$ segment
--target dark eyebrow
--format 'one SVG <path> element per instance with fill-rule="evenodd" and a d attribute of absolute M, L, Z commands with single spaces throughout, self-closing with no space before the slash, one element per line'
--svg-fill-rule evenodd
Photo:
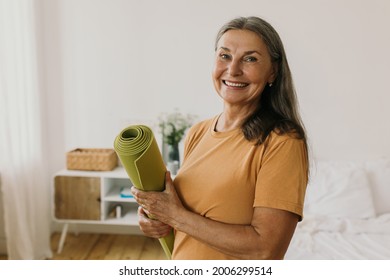
<path fill-rule="evenodd" d="M 224 46 L 220 47 L 220 49 L 224 49 L 222 50 L 226 51 L 230 52 L 230 49 L 226 47 L 222 47 Z"/>
<path fill-rule="evenodd" d="M 255 50 L 249 50 L 251 51 L 247 51 L 243 54 L 246 55 L 248 55 L 256 53 L 257 54 L 261 56 L 262 56 L 262 54 Z M 226 47 L 221 46 L 220 49 L 223 49 L 225 51 L 230 52 L 230 49 Z"/>
<path fill-rule="evenodd" d="M 257 51 L 253 50 L 254 51 L 249 51 L 245 52 L 245 55 L 248 55 L 256 53 L 257 54 L 261 56 L 263 55 Z"/>

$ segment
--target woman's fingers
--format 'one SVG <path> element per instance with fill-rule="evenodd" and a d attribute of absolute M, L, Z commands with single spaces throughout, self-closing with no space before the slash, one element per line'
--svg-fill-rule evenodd
<path fill-rule="evenodd" d="M 169 234 L 172 229 L 170 226 L 163 223 L 157 220 L 155 220 L 148 218 L 148 215 L 146 211 L 141 207 L 138 208 L 139 224 L 140 228 L 143 233 L 147 236 L 155 238 L 160 238 L 165 236 Z"/>
<path fill-rule="evenodd" d="M 183 206 L 177 194 L 169 172 L 166 172 L 165 181 L 165 185 L 166 189 L 161 192 L 152 192 L 154 191 L 147 192 L 139 190 L 134 187 L 130 188 L 134 197 L 138 204 L 142 207 L 145 214 L 146 215 L 162 222 L 168 225 L 173 225 L 176 218 L 178 214 L 183 210 Z"/>

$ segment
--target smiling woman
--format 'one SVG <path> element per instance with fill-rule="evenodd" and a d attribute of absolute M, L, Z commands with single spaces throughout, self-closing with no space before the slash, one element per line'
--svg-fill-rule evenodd
<path fill-rule="evenodd" d="M 245 30 L 232 30 L 222 35 L 218 43 L 216 54 L 215 66 L 213 72 L 213 79 L 216 90 L 222 99 L 224 100 L 225 108 L 229 110 L 238 110 L 238 112 L 232 112 L 232 114 L 241 114 L 248 115 L 255 110 L 260 99 L 262 92 L 267 84 L 272 84 L 275 79 L 276 71 L 276 65 L 272 63 L 267 47 L 261 38 L 251 31 Z M 229 127 L 221 127 L 222 123 L 219 121 L 217 129 L 221 131 L 225 129 L 229 130 Z"/>
<path fill-rule="evenodd" d="M 258 75 L 257 79 L 268 77 L 266 81 L 263 80 L 258 92 L 259 98 L 253 113 L 248 113 L 251 117 L 244 117 L 245 121 L 242 125 L 242 130 L 245 136 L 249 140 L 258 139 L 258 143 L 262 143 L 275 126 L 284 133 L 293 130 L 298 133 L 298 136 L 306 142 L 305 130 L 298 111 L 297 99 L 287 58 L 283 44 L 277 32 L 268 22 L 256 17 L 251 17 L 247 18 L 238 18 L 229 22 L 222 27 L 217 35 L 215 47 L 216 53 L 218 55 L 219 48 L 226 48 L 223 41 L 227 40 L 231 45 L 231 37 L 235 38 L 237 43 L 239 42 L 242 48 L 244 45 L 248 50 L 243 50 L 245 55 L 241 64 L 242 72 L 239 77 L 245 76 L 244 69 L 252 75 Z M 215 69 L 213 73 L 214 83 L 218 93 L 218 88 L 215 81 L 215 74 L 218 63 L 215 63 Z M 258 130 L 254 130 L 253 127 L 262 127 Z M 249 64 L 253 67 L 244 67 Z M 241 42 L 244 38 L 247 42 Z M 252 63 L 243 63 L 248 61 Z M 226 54 L 231 57 L 230 53 Z M 261 104 L 262 110 L 259 109 Z M 257 83 L 261 83 L 258 79 Z M 264 83 L 267 82 L 268 86 Z"/>
<path fill-rule="evenodd" d="M 216 45 L 215 66 L 212 74 L 216 91 L 223 101 L 223 111 L 213 118 L 196 124 L 191 128 L 186 137 L 183 164 L 174 180 L 166 173 L 165 192 L 145 192 L 132 188 L 134 198 L 143 206 L 139 208 L 139 219 L 141 230 L 148 236 L 161 239 L 172 227 L 175 231 L 175 239 L 172 259 L 283 259 L 297 224 L 303 218 L 303 205 L 308 175 L 308 158 L 305 132 L 298 113 L 294 88 L 282 43 L 275 30 L 265 21 L 256 17 L 234 19 L 223 26 L 217 36 Z M 148 219 L 146 213 L 154 216 L 155 220 Z"/>

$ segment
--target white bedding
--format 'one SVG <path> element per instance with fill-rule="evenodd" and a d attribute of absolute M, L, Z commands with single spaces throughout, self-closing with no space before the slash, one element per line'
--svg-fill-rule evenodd
<path fill-rule="evenodd" d="M 311 168 L 311 175 L 306 194 L 303 221 L 299 223 L 287 253 L 284 259 L 302 259 L 307 260 L 311 259 L 330 260 L 390 260 L 390 158 L 382 158 L 381 159 L 357 162 L 351 161 L 316 161 Z"/>
<path fill-rule="evenodd" d="M 351 260 L 356 260 L 360 259 L 367 260 L 371 260 L 390 259 L 390 212 L 376 217 L 365 219 L 343 218 L 338 218 L 323 216 L 306 216 L 301 223 L 299 223 L 287 253 L 284 259 L 303 259 L 307 260 L 312 259 L 329 260 L 333 259 L 340 260 L 346 259 Z"/>

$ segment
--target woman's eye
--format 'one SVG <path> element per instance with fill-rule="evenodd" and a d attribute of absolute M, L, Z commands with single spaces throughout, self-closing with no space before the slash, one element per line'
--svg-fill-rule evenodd
<path fill-rule="evenodd" d="M 220 58 L 224 60 L 231 58 L 230 57 L 230 55 L 222 53 L 221 55 L 220 53 Z"/>
<path fill-rule="evenodd" d="M 245 56 L 244 61 L 249 62 L 256 62 L 257 60 L 257 58 L 252 56 L 248 56 L 250 57 L 246 57 Z"/>

